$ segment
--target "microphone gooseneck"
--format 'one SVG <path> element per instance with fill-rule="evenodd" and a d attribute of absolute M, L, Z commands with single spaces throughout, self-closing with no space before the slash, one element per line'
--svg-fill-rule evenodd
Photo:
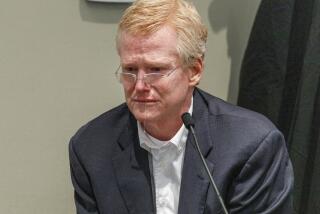
<path fill-rule="evenodd" d="M 196 147 L 201 159 L 207 173 L 209 177 L 211 184 L 213 187 L 218 197 L 220 203 L 222 207 L 225 214 L 228 214 L 225 204 L 215 183 L 209 169 L 205 160 L 202 154 L 197 140 L 193 126 L 194 126 L 194 121 L 190 114 L 188 112 L 184 112 L 181 117 L 183 122 L 187 129 L 191 131 L 193 137 L 194 143 Z"/>

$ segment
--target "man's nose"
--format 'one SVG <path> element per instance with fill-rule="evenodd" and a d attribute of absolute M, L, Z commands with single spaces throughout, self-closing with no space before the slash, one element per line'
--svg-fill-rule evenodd
<path fill-rule="evenodd" d="M 143 75 L 138 75 L 135 83 L 135 89 L 141 91 L 149 90 L 150 88 L 150 86 L 146 83 Z"/>

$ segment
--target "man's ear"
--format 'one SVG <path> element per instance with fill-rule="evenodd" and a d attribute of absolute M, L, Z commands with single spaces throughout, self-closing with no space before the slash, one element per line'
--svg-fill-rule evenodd
<path fill-rule="evenodd" d="M 189 84 L 190 86 L 194 86 L 198 85 L 202 76 L 202 74 L 204 67 L 204 62 L 202 58 L 200 58 L 195 61 L 194 65 L 189 68 Z"/>

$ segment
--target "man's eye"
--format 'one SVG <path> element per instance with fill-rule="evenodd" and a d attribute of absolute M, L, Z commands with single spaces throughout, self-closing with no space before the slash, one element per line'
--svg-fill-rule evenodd
<path fill-rule="evenodd" d="M 149 69 L 149 72 L 152 73 L 163 73 L 161 72 L 165 69 L 158 67 L 153 67 Z"/>
<path fill-rule="evenodd" d="M 127 73 L 131 73 L 136 74 L 138 69 L 131 67 L 126 67 L 122 69 L 122 72 Z"/>

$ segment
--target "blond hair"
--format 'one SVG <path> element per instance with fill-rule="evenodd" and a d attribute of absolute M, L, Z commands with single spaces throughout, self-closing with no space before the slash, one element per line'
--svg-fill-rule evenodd
<path fill-rule="evenodd" d="M 176 30 L 177 36 L 177 51 L 183 64 L 191 67 L 198 58 L 203 58 L 206 50 L 207 31 L 206 27 L 202 24 L 200 15 L 192 4 L 183 0 L 136 0 L 124 13 L 120 21 L 117 36 L 117 47 L 119 47 L 120 38 L 123 31 L 133 35 L 139 35 L 146 36 L 156 32 L 165 25 L 170 25 Z"/>

